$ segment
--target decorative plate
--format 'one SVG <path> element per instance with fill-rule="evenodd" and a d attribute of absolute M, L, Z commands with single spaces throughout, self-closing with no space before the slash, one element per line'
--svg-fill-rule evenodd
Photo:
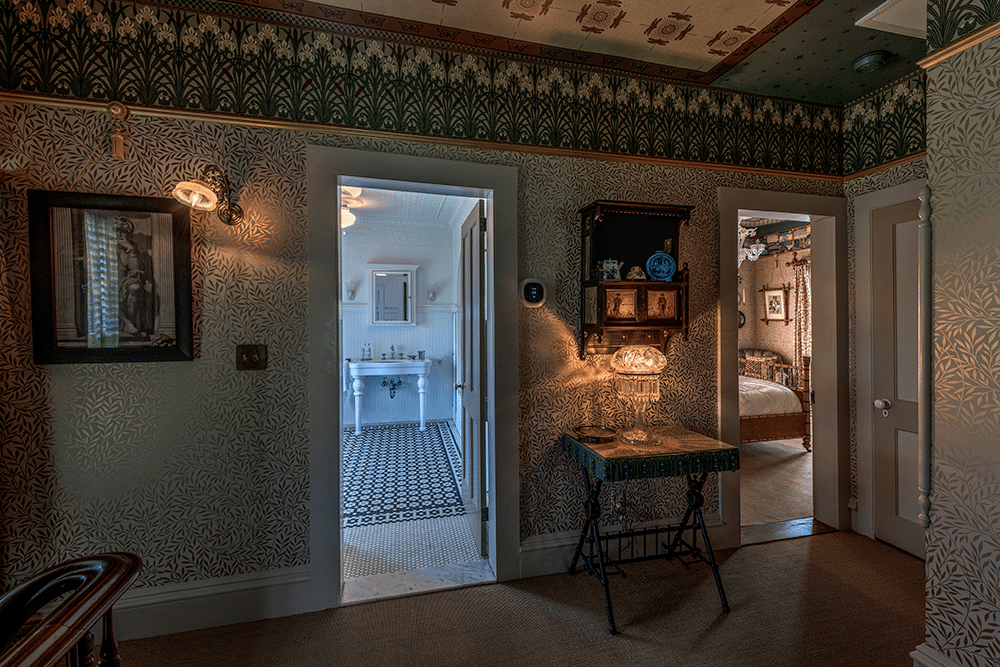
<path fill-rule="evenodd" d="M 657 251 L 647 260 L 646 267 L 647 273 L 652 281 L 670 281 L 676 270 L 676 262 L 671 255 L 663 251 Z"/>
<path fill-rule="evenodd" d="M 599 443 L 610 442 L 615 438 L 617 431 L 611 428 L 594 425 L 581 425 L 573 428 L 573 432 L 577 435 L 581 442 Z"/>
<path fill-rule="evenodd" d="M 738 328 L 742 328 L 745 324 L 745 316 L 743 312 L 742 311 L 738 311 L 739 315 L 738 316 L 739 323 L 738 321 Z"/>

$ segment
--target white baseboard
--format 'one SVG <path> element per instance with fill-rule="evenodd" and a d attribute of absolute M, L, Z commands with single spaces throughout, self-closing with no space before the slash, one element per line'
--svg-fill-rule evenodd
<path fill-rule="evenodd" d="M 115 637 L 120 640 L 154 636 L 308 612 L 310 608 L 309 581 L 309 567 L 299 567 L 195 582 L 129 590 L 114 606 Z"/>
<path fill-rule="evenodd" d="M 520 544 L 520 577 L 522 578 L 567 572 L 580 536 L 580 529 L 529 537 Z M 714 542 L 717 538 L 715 528 L 723 526 L 721 516 L 717 513 L 703 516 L 711 538 Z M 635 529 L 644 529 L 656 526 L 666 526 L 675 525 L 680 522 L 681 516 L 659 521 L 635 524 Z M 614 525 L 608 528 L 602 527 L 602 532 L 611 532 L 618 529 Z"/>
<path fill-rule="evenodd" d="M 962 667 L 957 663 L 926 644 L 922 644 L 909 654 L 913 661 L 914 667 Z"/>

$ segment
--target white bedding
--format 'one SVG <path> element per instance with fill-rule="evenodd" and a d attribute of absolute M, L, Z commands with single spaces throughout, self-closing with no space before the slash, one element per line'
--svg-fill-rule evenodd
<path fill-rule="evenodd" d="M 802 405 L 797 395 L 790 389 L 780 384 L 760 379 L 739 376 L 739 400 L 740 416 L 794 413 L 802 411 Z"/>

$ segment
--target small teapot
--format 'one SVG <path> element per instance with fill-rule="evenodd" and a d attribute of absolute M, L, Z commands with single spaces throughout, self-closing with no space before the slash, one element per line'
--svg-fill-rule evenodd
<path fill-rule="evenodd" d="M 612 259 L 606 259 L 601 262 L 601 269 L 603 273 L 602 280 L 620 280 L 620 267 L 622 266 L 622 262 Z"/>

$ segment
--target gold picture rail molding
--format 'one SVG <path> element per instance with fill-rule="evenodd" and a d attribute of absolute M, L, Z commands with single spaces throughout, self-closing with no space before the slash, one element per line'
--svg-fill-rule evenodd
<path fill-rule="evenodd" d="M 1000 35 L 1000 21 L 995 21 L 935 51 L 918 61 L 917 65 L 925 70 L 984 41 Z"/>
<path fill-rule="evenodd" d="M 572 149 L 442 137 L 336 126 L 300 121 L 250 118 L 234 114 L 173 109 L 128 104 L 129 111 L 136 115 L 192 121 L 208 122 L 336 136 L 343 136 L 488 150 L 619 162 L 789 178 L 837 183 L 843 183 L 846 178 L 841 175 L 819 174 L 718 163 L 713 163 Z M 39 105 L 62 108 L 105 112 L 108 101 L 79 100 L 46 95 L 39 95 L 2 91 L 0 95 L 0 102 L 5 103 Z M 879 171 L 883 166 L 870 171 Z M 902 160 L 907 161 L 914 158 L 909 157 Z"/>
<path fill-rule="evenodd" d="M 913 154 L 884 163 L 874 167 L 847 175 L 842 178 L 844 182 L 871 175 L 912 162 L 926 158 L 926 149 Z"/>

